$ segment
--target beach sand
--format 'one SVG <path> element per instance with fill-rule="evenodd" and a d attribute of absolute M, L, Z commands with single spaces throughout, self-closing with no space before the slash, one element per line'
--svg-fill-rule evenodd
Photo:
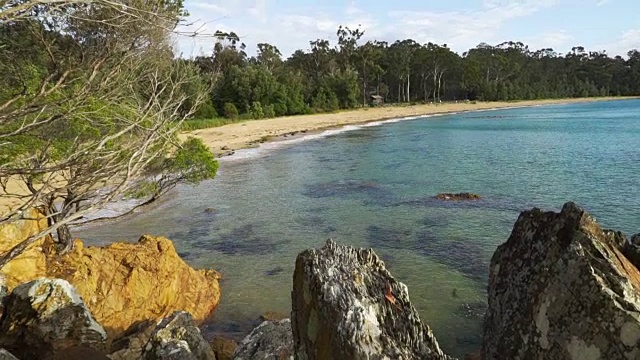
<path fill-rule="evenodd" d="M 200 138 L 218 156 L 226 155 L 235 150 L 254 147 L 258 146 L 261 142 L 278 140 L 286 135 L 303 132 L 312 132 L 351 125 L 397 118 L 492 109 L 586 102 L 613 100 L 618 100 L 624 98 L 585 98 L 578 99 L 539 100 L 512 102 L 480 102 L 474 103 L 468 102 L 418 105 L 412 106 L 396 106 L 369 108 L 334 113 L 294 116 L 260 120 L 252 120 L 213 128 L 197 130 L 181 134 L 182 139 L 192 136 Z"/>
<path fill-rule="evenodd" d="M 376 121 L 399 118 L 480 110 L 560 104 L 626 99 L 618 97 L 592 98 L 524 101 L 512 102 L 469 102 L 434 104 L 407 106 L 388 106 L 353 110 L 334 113 L 294 116 L 260 120 L 252 120 L 218 127 L 187 132 L 180 135 L 182 139 L 192 136 L 201 138 L 217 157 L 226 155 L 236 150 L 257 147 L 260 143 L 268 141 L 276 141 L 290 134 L 311 133 L 333 128 Z M 21 203 L 20 199 L 8 196 L 0 187 L 0 214 L 6 213 L 9 209 L 18 207 Z M 9 192 L 22 194 L 27 192 L 18 182 L 8 181 Z"/>

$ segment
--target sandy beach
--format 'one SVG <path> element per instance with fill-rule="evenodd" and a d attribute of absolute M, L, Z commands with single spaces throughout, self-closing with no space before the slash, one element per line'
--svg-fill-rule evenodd
<path fill-rule="evenodd" d="M 366 108 L 335 113 L 294 116 L 241 122 L 218 127 L 187 132 L 180 135 L 182 139 L 192 136 L 200 137 L 216 156 L 223 156 L 229 154 L 236 150 L 255 147 L 264 142 L 284 139 L 285 135 L 316 132 L 328 129 L 389 119 L 418 116 L 504 108 L 525 107 L 543 105 L 615 100 L 626 99 L 618 97 L 594 98 L 499 102 L 456 103 L 432 104 L 409 106 L 389 106 L 373 108 Z M 0 214 L 18 206 L 22 202 L 16 197 L 10 197 L 0 188 Z M 23 194 L 27 191 L 21 183 L 8 181 L 8 191 L 15 194 Z"/>
<path fill-rule="evenodd" d="M 198 130 L 181 134 L 182 138 L 193 136 L 200 137 L 216 156 L 222 156 L 235 150 L 254 147 L 258 146 L 261 142 L 277 140 L 288 134 L 306 132 L 312 132 L 349 125 L 359 124 L 390 119 L 426 115 L 443 114 L 470 111 L 555 104 L 576 103 L 625 99 L 623 98 L 584 98 L 577 99 L 537 100 L 532 101 L 502 102 L 452 103 L 419 105 L 411 106 L 393 106 L 361 109 L 334 113 L 294 116 L 260 120 L 255 120 L 231 124 L 219 127 Z"/>

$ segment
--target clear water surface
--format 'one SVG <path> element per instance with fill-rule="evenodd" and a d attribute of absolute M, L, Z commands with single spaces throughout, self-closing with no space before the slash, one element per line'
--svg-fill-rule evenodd
<path fill-rule="evenodd" d="M 604 226 L 631 234 L 640 231 L 640 100 L 617 101 L 478 112 L 402 121 L 382 126 L 366 127 L 275 149 L 266 156 L 222 161 L 218 178 L 195 187 L 182 186 L 155 208 L 110 223 L 79 229 L 76 234 L 91 244 L 102 244 L 118 240 L 135 241 L 143 232 L 172 238 L 180 254 L 193 266 L 215 268 L 224 274 L 222 303 L 207 330 L 241 336 L 254 325 L 259 314 L 266 311 L 289 313 L 293 268 L 296 255 L 304 249 L 322 246 L 328 237 L 344 244 L 374 248 L 397 278 L 408 285 L 411 300 L 447 352 L 459 356 L 480 347 L 482 315 L 485 309 L 488 265 L 495 247 L 506 240 L 520 211 L 534 207 L 557 211 L 569 199 L 591 211 Z M 449 203 L 432 200 L 435 193 L 467 191 L 481 194 L 485 199 L 471 203 Z M 204 213 L 210 207 L 217 209 L 215 214 Z"/>

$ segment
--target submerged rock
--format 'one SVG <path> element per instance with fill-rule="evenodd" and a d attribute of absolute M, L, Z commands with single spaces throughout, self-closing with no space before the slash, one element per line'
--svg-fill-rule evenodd
<path fill-rule="evenodd" d="M 291 327 L 291 322 L 288 318 L 280 321 L 265 321 L 257 327 L 245 338 L 241 342 L 235 352 L 233 358 L 235 360 L 289 360 L 293 355 L 293 339 Z"/>
<path fill-rule="evenodd" d="M 560 213 L 544 212 L 538 209 L 522 212 L 507 242 L 498 248 L 491 261 L 488 301 L 489 305 L 485 319 L 482 353 L 484 359 L 639 359 L 640 352 L 640 273 L 619 250 L 619 245 L 610 232 L 603 231 L 593 218 L 573 203 L 566 203 Z"/>
<path fill-rule="evenodd" d="M 7 349 L 20 358 L 29 359 L 41 359 L 48 358 L 72 348 L 90 348 L 103 351 L 106 345 L 107 335 L 103 328 L 96 321 L 74 289 L 67 281 L 59 279 L 39 279 L 16 287 L 6 300 L 6 307 L 0 323 L 0 347 Z"/>
<path fill-rule="evenodd" d="M 210 346 L 202 336 L 191 315 L 185 312 L 176 312 L 167 318 L 162 320 L 152 334 L 150 339 L 145 348 L 141 359 L 146 360 L 216 360 L 215 356 Z"/>
<path fill-rule="evenodd" d="M 450 359 L 441 350 L 429 327 L 421 321 L 417 312 L 409 300 L 407 287 L 394 279 L 385 268 L 384 264 L 372 250 L 358 249 L 338 245 L 330 239 L 323 248 L 305 251 L 297 256 L 292 297 L 292 327 L 296 359 L 369 359 L 373 358 L 408 359 Z"/>
<path fill-rule="evenodd" d="M 465 192 L 467 193 L 441 193 L 435 196 L 436 199 L 441 200 L 451 201 L 472 200 L 480 200 L 481 196 L 477 194 L 471 193 Z"/>

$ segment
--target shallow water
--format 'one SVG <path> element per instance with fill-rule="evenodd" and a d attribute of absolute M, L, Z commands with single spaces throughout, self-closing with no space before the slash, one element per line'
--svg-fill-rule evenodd
<path fill-rule="evenodd" d="M 181 186 L 153 210 L 77 231 L 77 235 L 96 245 L 118 240 L 136 240 L 142 232 L 172 238 L 180 254 L 193 266 L 216 268 L 224 274 L 222 303 L 208 331 L 243 334 L 263 311 L 289 312 L 292 275 L 296 255 L 304 249 L 321 246 L 328 237 L 353 246 L 372 247 L 382 256 L 393 275 L 408 285 L 412 302 L 433 329 L 444 350 L 458 357 L 479 347 L 489 260 L 497 245 L 505 241 L 520 211 L 534 206 L 556 211 L 569 199 L 588 209 L 604 226 L 629 233 L 640 232 L 640 100 L 619 101 L 478 112 L 404 121 L 378 126 L 368 126 L 286 146 L 272 145 L 266 149 L 241 152 L 244 159 L 222 161 L 218 178 L 195 187 Z M 485 199 L 471 203 L 447 203 L 431 199 L 437 192 L 479 192 Z M 203 210 L 212 207 L 218 212 L 209 215 Z"/>

